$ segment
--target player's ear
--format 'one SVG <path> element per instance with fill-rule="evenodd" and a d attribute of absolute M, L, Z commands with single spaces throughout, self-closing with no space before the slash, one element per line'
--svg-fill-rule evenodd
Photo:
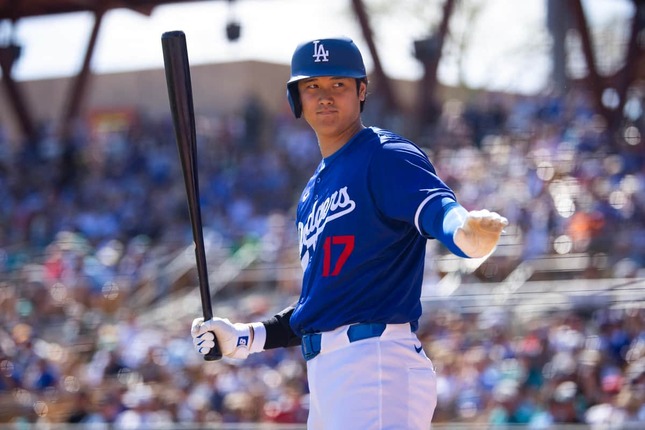
<path fill-rule="evenodd" d="M 360 105 L 360 110 L 362 113 L 364 106 L 364 105 L 367 95 L 367 81 L 364 79 L 357 79 L 358 97 L 359 95 Z"/>
<path fill-rule="evenodd" d="M 367 93 L 367 84 L 365 80 L 359 79 L 357 82 L 358 92 L 359 98 L 361 101 L 365 101 Z"/>

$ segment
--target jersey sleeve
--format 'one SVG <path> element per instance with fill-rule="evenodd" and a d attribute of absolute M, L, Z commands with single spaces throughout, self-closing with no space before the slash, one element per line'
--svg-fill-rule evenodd
<path fill-rule="evenodd" d="M 446 197 L 456 200 L 454 193 L 437 175 L 434 167 L 423 151 L 410 142 L 392 142 L 383 144 L 381 148 L 375 151 L 370 162 L 368 178 L 371 193 L 378 209 L 383 217 L 403 222 L 414 224 L 421 235 L 425 233 L 419 223 L 419 217 L 422 210 L 433 201 Z"/>
<path fill-rule="evenodd" d="M 470 258 L 454 243 L 454 235 L 458 228 L 462 226 L 464 220 L 468 214 L 467 210 L 454 200 L 448 197 L 443 197 L 440 199 L 436 199 L 422 208 L 419 221 L 422 234 L 429 238 L 436 238 L 450 250 L 455 255 L 465 258 Z"/>

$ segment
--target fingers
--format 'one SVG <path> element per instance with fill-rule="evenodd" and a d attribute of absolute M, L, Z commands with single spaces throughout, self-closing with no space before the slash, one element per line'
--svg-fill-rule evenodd
<path fill-rule="evenodd" d="M 496 221 L 496 222 L 508 224 L 508 220 L 496 212 L 492 212 L 486 209 L 480 210 L 475 210 L 468 212 L 468 217 L 474 219 L 484 221 Z"/>
<path fill-rule="evenodd" d="M 508 220 L 504 217 L 495 212 L 491 212 L 486 209 L 481 210 L 471 211 L 468 214 L 468 218 L 467 223 L 472 225 L 473 227 L 477 227 L 490 232 L 501 232 L 508 224 Z"/>
<path fill-rule="evenodd" d="M 195 348 L 200 354 L 207 354 L 215 345 L 214 341 L 215 337 L 213 333 L 208 330 L 208 326 L 204 322 L 203 318 L 197 318 L 193 320 L 191 328 L 191 334 Z"/>
<path fill-rule="evenodd" d="M 198 337 L 208 332 L 213 330 L 211 322 L 213 320 L 209 320 L 205 322 L 203 318 L 197 318 L 193 320 L 191 328 L 191 336 L 194 338 Z"/>
<path fill-rule="evenodd" d="M 201 354 L 207 354 L 215 345 L 215 340 L 214 342 L 215 337 L 212 332 L 207 332 L 193 338 L 193 343 L 197 351 Z"/>
<path fill-rule="evenodd" d="M 193 342 L 195 346 L 201 346 L 205 344 L 205 343 L 212 342 L 215 338 L 214 334 L 211 332 L 206 332 L 202 334 L 193 338 Z"/>
<path fill-rule="evenodd" d="M 202 330 L 203 322 L 204 324 L 204 319 L 202 318 L 195 318 L 192 323 L 191 328 L 191 334 L 194 338 L 195 337 L 204 332 L 204 330 Z"/>
<path fill-rule="evenodd" d="M 218 337 L 230 337 L 234 330 L 233 325 L 229 320 L 225 318 L 213 317 L 213 318 L 203 323 L 202 327 L 201 332 L 211 331 L 215 333 Z"/>
<path fill-rule="evenodd" d="M 214 317 L 206 321 L 201 318 L 196 318 L 193 322 L 191 329 L 191 334 L 193 338 L 193 344 L 199 353 L 205 354 L 218 343 L 222 353 L 229 356 L 236 348 L 237 333 L 233 324 L 227 319 Z"/>
<path fill-rule="evenodd" d="M 214 332 L 218 334 L 225 334 L 224 331 L 228 330 L 232 325 L 228 319 L 224 319 L 216 317 L 206 321 L 202 318 L 196 318 L 193 322 L 191 328 L 191 334 L 194 338 L 202 334 L 210 331 Z"/>

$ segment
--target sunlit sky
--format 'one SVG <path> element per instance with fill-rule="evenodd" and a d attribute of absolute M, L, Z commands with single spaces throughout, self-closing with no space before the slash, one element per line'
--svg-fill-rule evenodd
<path fill-rule="evenodd" d="M 150 17 L 124 9 L 112 10 L 104 17 L 92 65 L 94 72 L 103 73 L 163 67 L 160 38 L 164 31 L 183 30 L 186 34 L 191 65 L 252 59 L 288 64 L 294 48 L 301 40 L 339 35 L 351 36 L 364 52 L 368 52 L 360 28 L 353 15 L 350 0 L 236 0 L 230 4 L 226 1 L 208 1 L 158 6 Z M 467 24 L 472 34 L 471 45 L 461 67 L 462 77 L 469 86 L 532 91 L 542 85 L 550 72 L 549 57 L 540 53 L 522 53 L 522 48 L 545 36 L 544 22 L 546 0 L 487 0 L 478 18 Z M 14 67 L 14 78 L 24 80 L 74 75 L 80 69 L 93 24 L 93 16 L 84 12 L 51 17 L 23 19 L 12 29 L 8 23 L 0 24 L 0 40 L 6 40 L 11 34 L 23 48 L 21 57 Z M 418 79 L 421 75 L 421 66 L 413 55 L 413 40 L 428 36 L 429 26 L 427 21 L 415 19 L 409 9 L 390 10 L 385 14 L 372 16 L 372 24 L 379 54 L 386 73 L 393 78 Z M 597 22 L 631 14 L 631 2 L 627 0 L 586 0 L 584 4 L 591 20 Z M 443 62 L 439 71 L 439 79 L 446 84 L 456 84 L 458 68 L 455 62 Z M 235 17 L 242 25 L 241 38 L 236 42 L 226 41 L 225 26 L 231 16 Z M 420 0 L 402 0 L 394 4 L 413 6 Z M 383 0 L 366 0 L 367 7 L 385 4 Z M 371 58 L 366 54 L 366 65 L 371 69 Z"/>

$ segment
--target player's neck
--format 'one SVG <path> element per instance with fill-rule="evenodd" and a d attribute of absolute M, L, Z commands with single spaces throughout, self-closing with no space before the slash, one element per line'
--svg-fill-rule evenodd
<path fill-rule="evenodd" d="M 318 132 L 316 133 L 322 157 L 325 158 L 330 156 L 339 150 L 359 132 L 365 128 L 365 127 L 360 120 L 340 133 L 330 134 L 329 135 Z"/>

